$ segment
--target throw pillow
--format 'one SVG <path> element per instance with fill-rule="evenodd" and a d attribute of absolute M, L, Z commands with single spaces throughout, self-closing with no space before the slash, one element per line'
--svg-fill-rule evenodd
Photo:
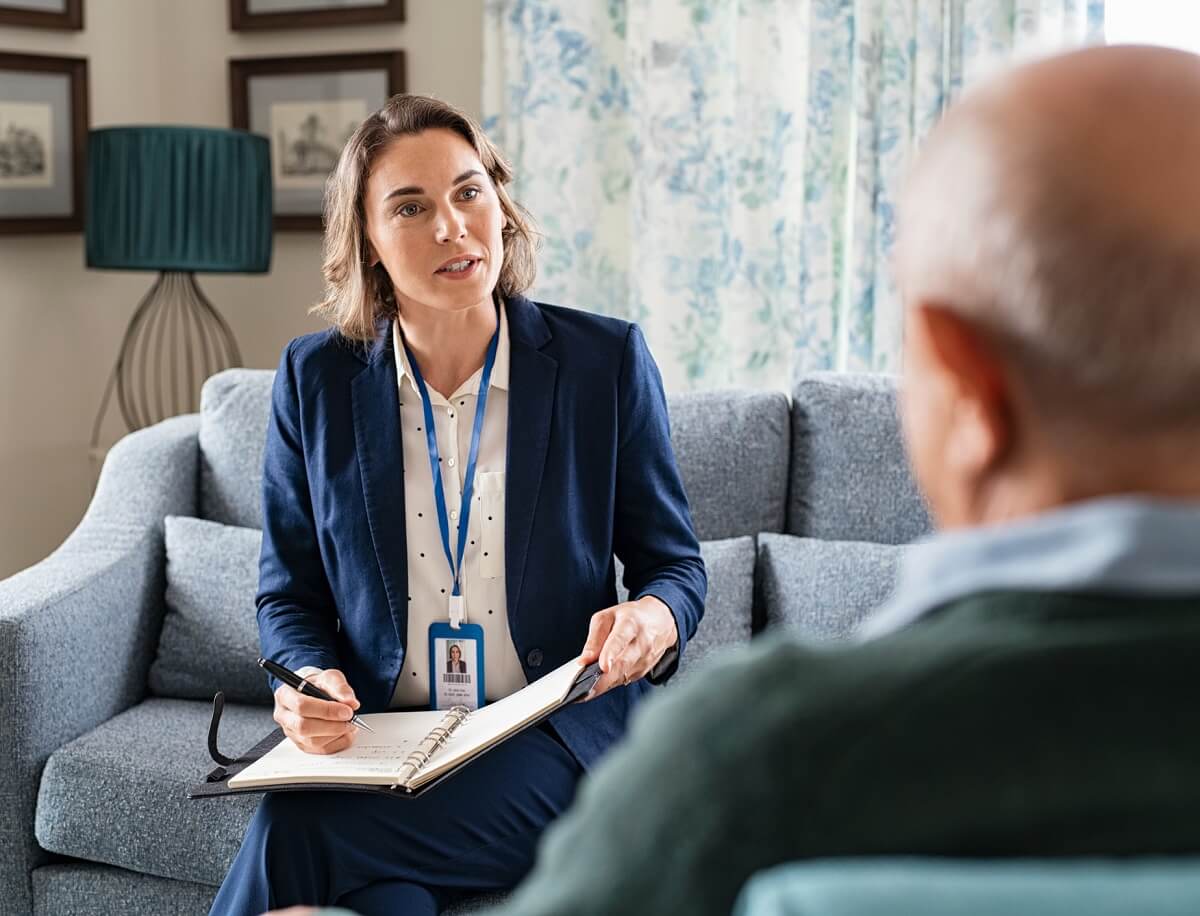
<path fill-rule="evenodd" d="M 694 637 L 688 643 L 680 667 L 678 680 L 691 674 L 703 662 L 721 650 L 748 642 L 751 635 L 755 556 L 754 539 L 749 536 L 700 543 L 701 554 L 707 568 L 708 584 L 705 614 Z M 628 601 L 628 593 L 622 582 L 623 568 L 619 559 L 616 563 L 618 602 Z"/>
<path fill-rule="evenodd" d="M 862 620 L 888 598 L 894 586 L 898 562 L 905 548 L 901 546 L 852 541 L 835 541 L 763 533 L 758 540 L 758 575 L 767 631 L 781 627 L 791 628 L 806 638 L 833 639 L 849 636 Z"/>
<path fill-rule="evenodd" d="M 257 703 L 273 702 L 267 679 L 256 663 L 260 648 L 255 603 L 262 536 L 260 530 L 226 525 L 202 519 L 168 516 L 165 520 L 166 558 L 166 610 L 156 658 L 149 672 L 149 689 L 159 695 L 180 698 L 210 699 L 220 689 L 228 700 Z"/>

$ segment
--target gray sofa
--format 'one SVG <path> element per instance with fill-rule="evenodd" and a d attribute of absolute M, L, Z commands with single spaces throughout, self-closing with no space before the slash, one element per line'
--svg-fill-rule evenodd
<path fill-rule="evenodd" d="M 239 644 L 253 628 L 253 586 L 261 512 L 258 486 L 272 372 L 234 369 L 208 380 L 199 414 L 174 418 L 126 437 L 111 450 L 86 516 L 65 543 L 46 560 L 0 584 L 0 756 L 6 780 L 0 796 L 0 912 L 7 914 L 204 913 L 234 854 L 258 796 L 188 801 L 184 788 L 211 767 L 205 746 L 211 694 L 219 686 L 244 700 L 226 705 L 220 742 L 225 753 L 241 752 L 273 726 L 265 684 L 253 669 L 253 647 Z M 890 588 L 899 546 L 928 530 L 929 522 L 909 475 L 898 438 L 892 380 L 879 377 L 816 374 L 799 382 L 790 401 L 782 393 L 714 392 L 671 398 L 672 435 L 709 571 L 710 591 L 705 618 L 678 677 L 696 677 L 711 654 L 764 630 L 793 627 L 819 639 L 843 636 Z"/>

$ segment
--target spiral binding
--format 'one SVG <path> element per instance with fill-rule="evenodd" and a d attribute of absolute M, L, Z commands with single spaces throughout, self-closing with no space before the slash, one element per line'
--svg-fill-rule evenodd
<path fill-rule="evenodd" d="M 422 741 L 418 748 L 409 754 L 399 768 L 395 785 L 400 786 L 404 785 L 427 764 L 433 754 L 439 749 L 470 714 L 470 710 L 462 706 L 455 706 L 450 709 L 440 725 L 433 728 Z M 432 743 L 431 747 L 426 746 Z"/>

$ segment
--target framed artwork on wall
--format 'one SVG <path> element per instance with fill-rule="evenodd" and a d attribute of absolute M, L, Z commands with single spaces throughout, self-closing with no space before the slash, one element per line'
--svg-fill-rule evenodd
<path fill-rule="evenodd" d="M 266 136 L 270 141 L 275 230 L 321 230 L 324 184 L 348 138 L 367 115 L 381 107 L 392 94 L 405 91 L 404 52 L 370 52 L 346 54 L 279 58 L 231 59 L 230 74 L 232 126 Z"/>
<path fill-rule="evenodd" d="M 83 26 L 83 0 L 0 0 L 0 25 L 10 25 L 70 30 L 81 30 Z"/>
<path fill-rule="evenodd" d="M 85 152 L 88 123 L 87 61 L 82 58 L 27 55 L 0 52 L 0 234 L 81 231 Z"/>
<path fill-rule="evenodd" d="M 232 30 L 250 30 L 325 27 L 384 22 L 402 22 L 404 18 L 404 0 L 230 0 L 230 26 Z"/>

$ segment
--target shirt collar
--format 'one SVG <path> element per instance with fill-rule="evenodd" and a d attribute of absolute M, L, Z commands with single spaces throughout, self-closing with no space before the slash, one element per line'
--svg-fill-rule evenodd
<path fill-rule="evenodd" d="M 893 597 L 863 623 L 857 634 L 866 639 L 894 632 L 944 604 L 986 591 L 1098 591 L 1169 595 L 1200 595 L 1200 502 L 1178 503 L 1131 496 L 1100 499 L 1068 506 L 1015 522 L 936 534 L 913 544 L 903 556 Z"/>
<path fill-rule="evenodd" d="M 502 301 L 499 306 L 499 318 L 500 332 L 495 363 L 493 369 L 489 388 L 508 391 L 509 382 L 510 344 L 506 306 Z M 419 392 L 412 374 L 397 319 L 393 319 L 392 333 L 394 356 L 396 364 L 398 385 L 403 389 L 406 379 L 414 394 L 419 397 Z M 477 395 L 482 373 L 482 365 L 451 395 L 449 399 L 466 395 Z M 431 396 L 435 402 L 443 400 L 437 392 L 431 390 Z"/>

